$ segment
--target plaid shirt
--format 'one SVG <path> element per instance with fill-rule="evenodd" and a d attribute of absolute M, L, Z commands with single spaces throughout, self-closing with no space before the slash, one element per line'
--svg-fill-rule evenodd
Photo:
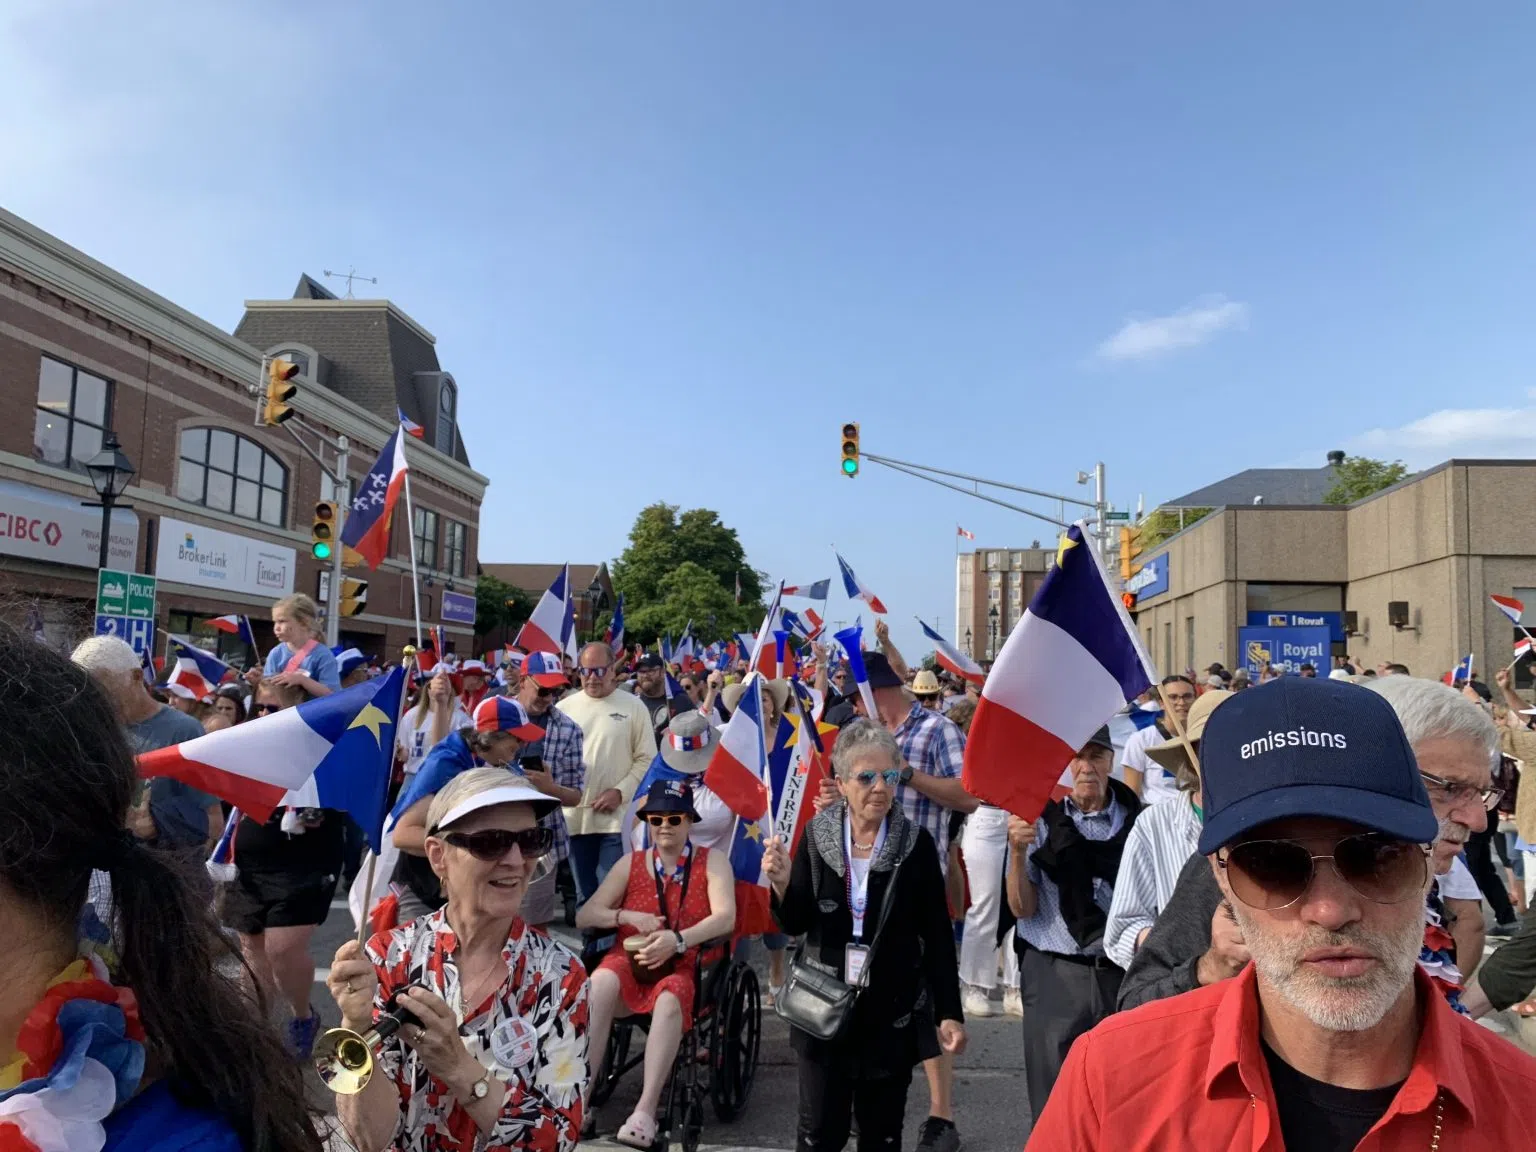
<path fill-rule="evenodd" d="M 527 745 L 523 753 L 524 759 L 541 759 L 556 785 L 582 790 L 585 782 L 585 769 L 583 761 L 583 731 L 577 723 L 558 709 L 551 707 L 545 715 L 547 723 L 545 738 Z M 562 811 L 558 808 L 540 821 L 541 826 L 551 828 L 555 834 L 555 853 L 557 861 L 566 861 L 569 855 L 569 837 Z"/>
<path fill-rule="evenodd" d="M 960 779 L 963 766 L 964 737 L 957 725 L 943 715 L 914 702 L 910 712 L 893 734 L 904 758 L 914 771 L 946 779 Z M 930 832 L 938 849 L 941 867 L 947 869 L 949 836 L 949 811 L 908 784 L 898 787 L 897 798 L 912 821 Z"/>

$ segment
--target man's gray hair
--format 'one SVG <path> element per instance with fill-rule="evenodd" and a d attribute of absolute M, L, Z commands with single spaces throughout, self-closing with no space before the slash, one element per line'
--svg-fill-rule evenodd
<path fill-rule="evenodd" d="M 91 674 L 138 672 L 142 666 L 140 658 L 131 646 L 120 638 L 109 636 L 92 636 L 81 642 L 73 651 L 71 658 L 74 664 Z"/>
<path fill-rule="evenodd" d="M 899 767 L 902 762 L 900 747 L 892 734 L 882 726 L 878 726 L 866 720 L 859 720 L 851 723 L 842 729 L 832 751 L 833 768 L 838 778 L 846 780 L 852 775 L 854 761 L 872 752 L 883 752 L 889 759 L 892 767 Z"/>
<path fill-rule="evenodd" d="M 1471 739 L 1483 746 L 1491 768 L 1499 753 L 1499 737 L 1491 717 L 1482 707 L 1463 696 L 1459 691 L 1441 683 L 1402 675 L 1393 675 L 1377 678 L 1365 685 L 1366 689 L 1384 697 L 1392 707 L 1404 729 L 1410 745 L 1416 747 L 1421 741 L 1443 737 Z"/>

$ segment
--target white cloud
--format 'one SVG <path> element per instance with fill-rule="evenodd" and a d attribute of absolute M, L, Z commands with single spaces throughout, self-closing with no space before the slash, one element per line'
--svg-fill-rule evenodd
<path fill-rule="evenodd" d="M 1453 457 L 1472 458 L 1536 458 L 1536 405 L 1519 408 L 1489 408 L 1443 409 L 1396 427 L 1372 429 L 1346 443 L 1350 454 L 1402 460 L 1413 469 L 1427 467 Z"/>
<path fill-rule="evenodd" d="M 1153 359 L 1181 349 L 1199 346 L 1213 339 L 1224 330 L 1246 327 L 1248 310 L 1245 304 L 1217 296 L 1200 300 L 1166 316 L 1128 320 L 1121 328 L 1098 347 L 1095 354 L 1100 360 L 1117 361 Z"/>

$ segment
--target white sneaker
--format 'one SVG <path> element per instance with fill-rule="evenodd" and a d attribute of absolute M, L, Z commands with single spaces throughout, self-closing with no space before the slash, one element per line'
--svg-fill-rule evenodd
<path fill-rule="evenodd" d="M 968 986 L 964 990 L 962 996 L 962 1007 L 964 1014 L 967 1018 L 981 1018 L 993 1015 L 993 1009 L 988 995 L 982 990 Z"/>
<path fill-rule="evenodd" d="M 1020 991 L 1015 988 L 1005 988 L 1003 999 L 1003 1010 L 1008 1017 L 1023 1018 L 1023 1011 Z"/>

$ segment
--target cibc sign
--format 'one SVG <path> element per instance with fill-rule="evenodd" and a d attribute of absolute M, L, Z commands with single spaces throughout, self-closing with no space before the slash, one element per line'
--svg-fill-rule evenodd
<path fill-rule="evenodd" d="M 101 509 L 83 507 L 80 497 L 8 481 L 0 481 L 0 554 L 94 569 L 98 566 L 101 522 Z M 131 510 L 115 510 L 112 517 L 109 547 L 109 564 L 128 570 L 137 566 L 138 518 Z"/>

